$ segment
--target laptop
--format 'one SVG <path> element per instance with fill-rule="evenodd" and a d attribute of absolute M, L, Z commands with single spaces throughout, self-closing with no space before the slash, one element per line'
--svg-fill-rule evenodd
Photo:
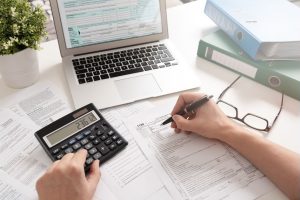
<path fill-rule="evenodd" d="M 169 94 L 198 87 L 200 82 L 191 72 L 180 55 L 168 39 L 168 32 L 165 0 L 71 0 L 50 0 L 64 70 L 74 103 L 75 107 L 78 108 L 92 102 L 100 109 L 128 103 L 147 98 Z"/>

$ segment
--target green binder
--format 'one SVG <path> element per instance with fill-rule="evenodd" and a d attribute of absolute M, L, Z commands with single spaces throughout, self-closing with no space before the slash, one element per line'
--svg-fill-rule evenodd
<path fill-rule="evenodd" d="M 197 52 L 198 56 L 231 70 L 238 73 L 250 78 L 260 83 L 278 91 L 283 92 L 287 95 L 300 100 L 300 61 L 293 60 L 289 60 L 257 61 L 253 60 L 226 35 L 221 29 L 215 32 L 208 35 L 200 40 Z"/>

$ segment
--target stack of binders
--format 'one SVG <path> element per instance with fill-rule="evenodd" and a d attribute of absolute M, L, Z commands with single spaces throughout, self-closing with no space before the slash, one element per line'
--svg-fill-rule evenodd
<path fill-rule="evenodd" d="M 246 76 L 260 83 L 300 100 L 300 17 L 300 9 L 291 3 L 285 0 L 246 0 L 242 1 L 228 0 L 207 0 L 205 12 L 221 29 L 201 39 L 198 48 L 198 56 Z"/>

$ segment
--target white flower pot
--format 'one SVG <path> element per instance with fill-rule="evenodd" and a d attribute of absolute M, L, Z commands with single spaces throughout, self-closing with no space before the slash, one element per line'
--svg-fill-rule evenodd
<path fill-rule="evenodd" d="M 23 88 L 31 85 L 37 81 L 39 77 L 39 68 L 38 63 L 37 54 L 36 50 L 35 50 L 28 48 L 27 49 L 11 55 L 6 55 L 0 56 L 0 72 L 2 76 L 2 78 L 7 85 L 13 88 Z"/>

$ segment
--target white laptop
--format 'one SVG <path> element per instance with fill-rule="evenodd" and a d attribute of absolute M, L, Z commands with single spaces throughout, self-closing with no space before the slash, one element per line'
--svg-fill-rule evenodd
<path fill-rule="evenodd" d="M 75 107 L 78 108 L 92 102 L 99 108 L 105 108 L 136 101 L 142 99 L 149 98 L 194 88 L 199 86 L 199 80 L 193 75 L 180 56 L 175 50 L 167 39 L 168 35 L 166 9 L 165 0 L 50 0 L 61 54 L 65 73 L 72 95 Z"/>

